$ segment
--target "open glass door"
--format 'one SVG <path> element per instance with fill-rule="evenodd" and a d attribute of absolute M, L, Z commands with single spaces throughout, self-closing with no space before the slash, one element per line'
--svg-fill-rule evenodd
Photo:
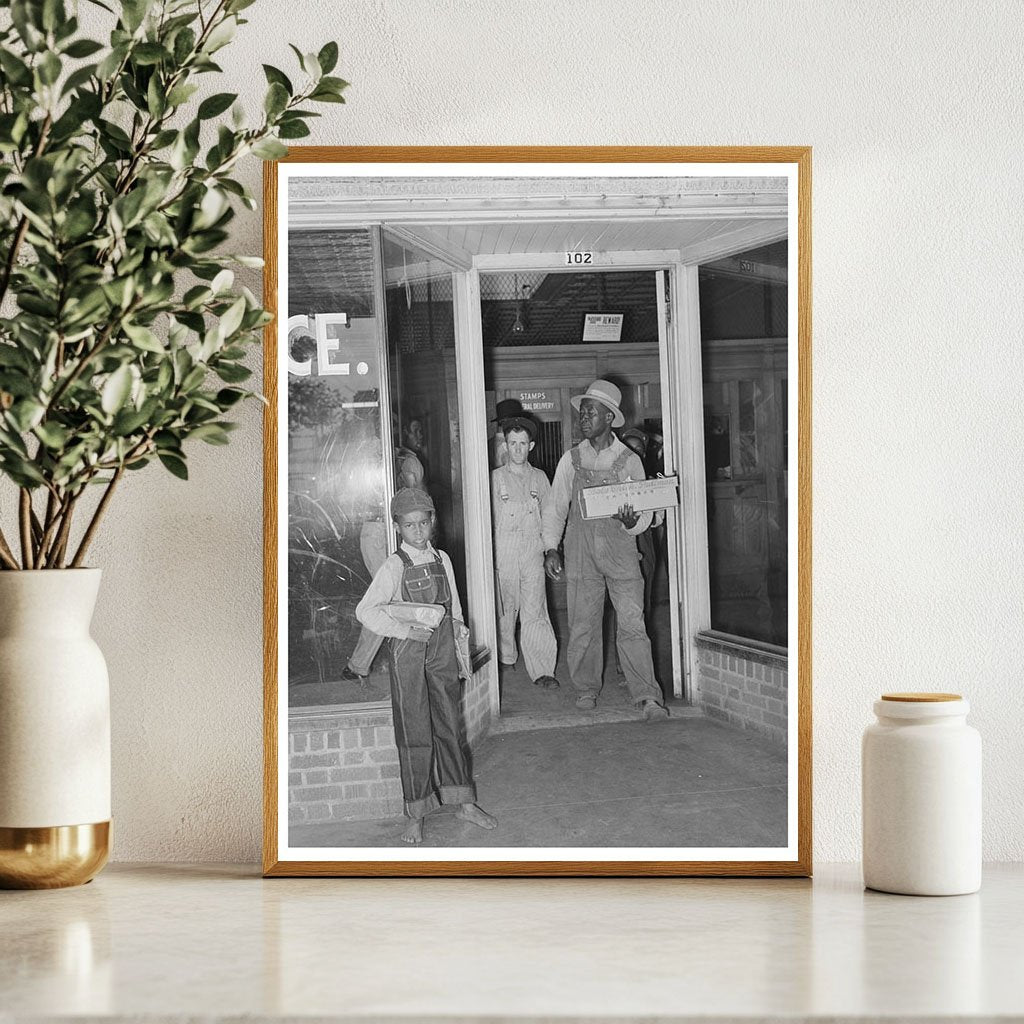
<path fill-rule="evenodd" d="M 477 565 L 479 546 L 474 535 L 480 515 L 479 500 L 472 489 L 477 467 L 466 465 L 476 412 L 467 406 L 466 355 L 470 346 L 465 314 L 468 297 L 462 294 L 460 269 L 428 252 L 397 231 L 381 231 L 383 287 L 383 318 L 386 325 L 386 377 L 385 418 L 394 459 L 389 488 L 415 484 L 430 493 L 436 508 L 434 544 L 451 557 L 465 620 L 470 627 L 475 665 L 483 664 L 489 645 L 488 630 L 482 626 L 478 577 L 491 571 L 489 566 Z M 483 425 L 479 423 L 481 458 Z"/>
<path fill-rule="evenodd" d="M 656 291 L 658 307 L 658 329 L 661 378 L 662 382 L 663 454 L 665 476 L 678 472 L 674 442 L 675 370 L 669 338 L 671 313 L 668 271 L 656 271 Z M 667 549 L 672 665 L 672 697 L 690 699 L 688 681 L 683 669 L 680 622 L 683 612 L 681 601 L 681 524 L 680 505 L 667 510 L 665 524 Z"/>

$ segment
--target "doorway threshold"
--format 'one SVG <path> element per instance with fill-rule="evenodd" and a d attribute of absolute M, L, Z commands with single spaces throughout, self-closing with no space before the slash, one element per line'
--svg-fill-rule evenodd
<path fill-rule="evenodd" d="M 492 720 L 490 736 L 516 732 L 600 725 L 622 722 L 635 722 L 641 719 L 639 711 L 631 708 L 613 707 L 603 709 L 599 707 L 589 711 L 569 710 L 556 712 L 546 711 L 527 711 L 504 714 Z M 670 712 L 670 720 L 682 718 L 703 718 L 703 709 L 680 701 L 670 700 L 665 703 Z"/>

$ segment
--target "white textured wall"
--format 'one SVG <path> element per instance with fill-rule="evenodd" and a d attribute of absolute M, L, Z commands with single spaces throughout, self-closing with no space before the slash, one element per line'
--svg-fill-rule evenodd
<path fill-rule="evenodd" d="M 996 3 L 661 2 L 400 0 L 333 2 L 260 0 L 225 60 L 225 87 L 257 100 L 263 61 L 289 67 L 288 40 L 308 50 L 333 37 L 342 45 L 341 74 L 353 82 L 348 106 L 328 108 L 310 141 L 319 144 L 808 144 L 814 147 L 815 852 L 820 861 L 859 857 L 859 736 L 882 689 L 953 689 L 970 697 L 986 749 L 986 856 L 1024 859 L 1024 663 L 1021 507 L 1024 492 L 1022 214 L 1022 10 L 1018 0 Z M 231 448 L 198 451 L 187 486 L 155 469 L 131 479 L 95 554 L 106 574 L 95 634 L 108 655 L 113 685 L 115 856 L 120 859 L 258 859 L 260 829 L 261 699 L 261 429 L 255 406 Z M 239 220 L 237 250 L 259 251 L 259 217 Z"/>

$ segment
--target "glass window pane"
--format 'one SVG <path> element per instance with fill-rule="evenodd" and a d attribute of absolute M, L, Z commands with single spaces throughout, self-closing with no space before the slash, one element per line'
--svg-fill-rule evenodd
<path fill-rule="evenodd" d="M 384 495 L 380 419 L 380 327 L 373 314 L 373 253 L 369 230 L 296 231 L 289 234 L 289 263 L 287 380 L 289 703 L 294 707 L 380 700 L 388 695 L 386 682 L 343 678 L 343 673 L 359 642 L 360 630 L 354 611 L 373 574 L 383 537 L 382 504 Z"/>
<path fill-rule="evenodd" d="M 786 297 L 788 273 L 788 245 L 783 241 L 700 267 L 699 280 L 701 315 L 711 614 L 712 629 L 786 647 L 788 606 L 787 533 L 788 477 Z"/>
<path fill-rule="evenodd" d="M 388 352 L 391 388 L 393 433 L 397 451 L 410 451 L 422 466 L 423 484 L 435 503 L 436 514 L 433 544 L 447 552 L 453 563 L 461 601 L 466 602 L 466 564 L 459 405 L 457 387 L 453 281 L 450 267 L 409 245 L 384 235 L 383 251 Z"/>

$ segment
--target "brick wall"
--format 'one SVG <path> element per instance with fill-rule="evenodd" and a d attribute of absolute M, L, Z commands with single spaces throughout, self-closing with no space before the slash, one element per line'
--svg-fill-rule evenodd
<path fill-rule="evenodd" d="M 787 739 L 788 679 L 788 659 L 785 654 L 751 648 L 702 633 L 697 639 L 699 674 L 696 698 L 707 717 L 757 733 L 781 745 L 785 745 Z"/>
<path fill-rule="evenodd" d="M 489 671 L 478 669 L 464 687 L 463 694 L 463 710 L 469 746 L 472 750 L 487 736 L 490 730 L 491 715 L 488 688 Z"/>
<path fill-rule="evenodd" d="M 288 779 L 290 823 L 373 819 L 400 816 L 403 809 L 398 757 L 390 705 L 349 708 L 294 709 L 289 715 Z M 490 730 L 487 672 L 478 670 L 463 689 L 463 710 L 469 746 L 474 749 Z"/>

